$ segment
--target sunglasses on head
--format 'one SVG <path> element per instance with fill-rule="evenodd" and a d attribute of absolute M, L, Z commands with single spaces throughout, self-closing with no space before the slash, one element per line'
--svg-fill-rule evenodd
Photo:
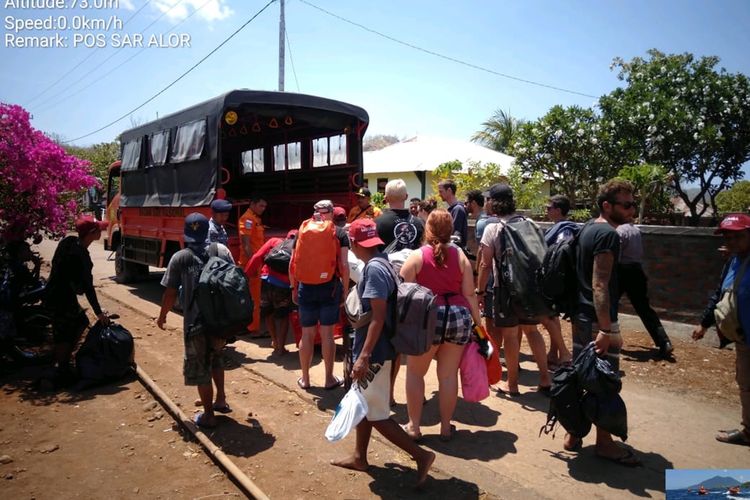
<path fill-rule="evenodd" d="M 330 213 L 331 211 L 327 209 L 320 209 L 316 212 L 322 215 Z"/>

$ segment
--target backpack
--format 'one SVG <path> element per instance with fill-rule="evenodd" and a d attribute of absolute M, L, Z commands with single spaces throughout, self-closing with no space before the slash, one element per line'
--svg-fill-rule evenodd
<path fill-rule="evenodd" d="M 553 433 L 557 422 L 571 435 L 578 438 L 583 438 L 589 433 L 592 425 L 591 421 L 584 412 L 582 401 L 585 394 L 578 381 L 578 376 L 576 368 L 572 366 L 567 366 L 557 369 L 552 378 L 552 386 L 550 392 L 550 404 L 545 425 L 540 429 L 539 435 Z"/>
<path fill-rule="evenodd" d="M 122 326 L 116 323 L 105 326 L 98 321 L 90 330 L 83 343 L 75 355 L 76 367 L 80 380 L 77 388 L 81 389 L 105 382 L 117 380 L 129 374 L 135 368 L 134 355 L 134 341 L 130 332 Z"/>
<path fill-rule="evenodd" d="M 499 280 L 506 292 L 510 307 L 520 318 L 534 318 L 550 314 L 550 310 L 543 298 L 537 282 L 537 272 L 541 268 L 547 249 L 542 231 L 533 221 L 522 216 L 515 216 L 506 222 L 500 234 L 501 249 L 499 270 L 501 275 Z"/>
<path fill-rule="evenodd" d="M 284 239 L 273 247 L 264 258 L 264 263 L 271 269 L 279 273 L 288 274 L 291 259 L 295 246 L 296 238 L 294 235 Z"/>
<path fill-rule="evenodd" d="M 578 302 L 577 259 L 576 255 L 579 238 L 583 231 L 579 230 L 574 237 L 556 242 L 547 249 L 541 266 L 537 272 L 537 281 L 538 287 L 547 306 L 556 314 L 562 314 L 565 319 L 574 315 Z"/>
<path fill-rule="evenodd" d="M 337 264 L 340 254 L 340 243 L 336 235 L 335 226 L 332 221 L 319 221 L 312 218 L 304 221 L 300 227 L 291 261 L 291 267 L 295 281 L 305 284 L 312 285 L 327 283 L 335 277 L 337 270 Z M 305 258 L 304 265 L 300 265 L 298 261 L 301 255 Z"/>
<path fill-rule="evenodd" d="M 200 273 L 193 297 L 199 310 L 201 323 L 205 326 L 209 334 L 219 337 L 228 338 L 243 333 L 247 326 L 253 321 L 253 301 L 250 294 L 248 280 L 241 268 L 217 256 L 218 250 L 218 244 L 214 243 L 209 246 L 209 256 Z"/>
<path fill-rule="evenodd" d="M 717 328 L 722 336 L 730 341 L 739 342 L 744 342 L 744 333 L 739 319 L 738 294 L 738 290 L 740 283 L 743 278 L 750 261 L 750 257 L 744 259 L 739 266 L 731 287 L 722 292 L 721 299 L 717 302 L 714 313 Z"/>

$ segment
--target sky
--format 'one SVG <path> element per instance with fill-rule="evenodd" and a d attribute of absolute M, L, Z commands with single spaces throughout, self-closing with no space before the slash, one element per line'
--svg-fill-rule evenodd
<path fill-rule="evenodd" d="M 688 469 L 671 469 L 666 471 L 666 480 L 665 487 L 667 490 L 678 489 L 682 489 L 693 486 L 716 476 L 726 477 L 730 477 L 742 482 L 750 481 L 750 469 L 702 469 L 698 470 Z"/>
<path fill-rule="evenodd" d="M 728 72 L 750 74 L 750 2 L 743 0 L 519 1 L 493 0 L 379 0 L 286 0 L 286 91 L 318 95 L 359 105 L 370 113 L 369 134 L 387 134 L 407 138 L 419 134 L 468 140 L 499 107 L 516 117 L 533 121 L 555 105 L 594 106 L 598 97 L 622 85 L 610 67 L 613 57 L 631 59 L 654 47 L 666 53 L 691 52 L 697 56 L 717 55 Z M 2 0 L 2 42 L 0 46 L 0 101 L 22 105 L 32 113 L 34 127 L 83 146 L 112 140 L 126 129 L 237 88 L 278 90 L 279 0 L 271 4 L 236 35 L 182 79 L 133 114 L 127 114 L 157 94 L 212 51 L 265 6 L 269 0 L 58 0 L 65 8 L 45 9 L 32 4 L 46 0 Z M 66 38 L 67 48 L 22 48 L 20 42 L 38 42 L 56 34 Z M 18 24 L 50 20 L 68 25 L 69 30 L 45 30 L 44 26 L 15 31 Z M 168 42 L 171 33 L 175 47 L 147 46 L 153 34 Z M 143 31 L 143 47 L 117 47 L 117 42 L 131 41 Z M 573 91 L 568 93 L 504 77 L 496 73 Z M 124 119 L 97 133 L 90 133 L 125 115 Z M 465 64 L 427 53 L 438 53 Z"/>

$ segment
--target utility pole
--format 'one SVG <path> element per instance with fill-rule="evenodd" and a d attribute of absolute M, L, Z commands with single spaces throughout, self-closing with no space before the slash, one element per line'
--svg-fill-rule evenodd
<path fill-rule="evenodd" d="M 280 0 L 280 11 L 279 34 L 279 70 L 278 91 L 284 91 L 284 83 L 285 77 L 284 73 L 285 65 L 285 15 L 284 0 Z"/>

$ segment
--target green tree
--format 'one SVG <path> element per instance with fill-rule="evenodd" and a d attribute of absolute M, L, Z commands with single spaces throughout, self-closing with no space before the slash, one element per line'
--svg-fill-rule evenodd
<path fill-rule="evenodd" d="M 721 213 L 738 212 L 750 212 L 750 181 L 746 180 L 736 182 L 730 189 L 718 193 L 716 197 L 716 204 L 718 209 Z"/>
<path fill-rule="evenodd" d="M 641 165 L 626 166 L 619 171 L 618 176 L 631 182 L 636 190 L 635 194 L 640 203 L 639 212 L 637 221 L 640 225 L 648 204 L 652 207 L 656 206 L 662 208 L 658 202 L 660 197 L 664 192 L 664 186 L 668 184 L 671 180 L 671 174 L 660 165 L 648 164 L 639 164 Z"/>
<path fill-rule="evenodd" d="M 574 206 L 579 199 L 593 202 L 600 185 L 616 173 L 615 165 L 621 165 L 617 148 L 610 146 L 612 130 L 601 122 L 593 110 L 576 106 L 566 107 L 556 105 L 542 117 L 521 127 L 509 153 L 516 157 L 516 163 L 524 173 L 539 174 L 543 177 L 552 181 L 556 190 L 566 195 Z"/>
<path fill-rule="evenodd" d="M 528 209 L 534 212 L 539 212 L 547 199 L 541 189 L 545 181 L 544 177 L 541 172 L 534 172 L 529 175 L 525 174 L 519 165 L 514 164 L 508 172 L 507 179 L 509 185 L 513 190 L 516 207 L 520 209 Z"/>
<path fill-rule="evenodd" d="M 461 172 L 454 174 L 454 179 L 457 184 L 457 188 L 460 196 L 473 189 L 485 190 L 491 185 L 504 180 L 507 182 L 507 178 L 501 174 L 501 167 L 493 162 L 483 164 L 478 161 L 470 161 L 466 172 Z"/>
<path fill-rule="evenodd" d="M 107 143 L 101 143 L 86 147 L 61 145 L 67 153 L 90 162 L 93 173 L 100 181 L 105 186 L 108 176 L 108 167 L 119 158 L 120 150 L 120 146 L 118 142 L 114 141 Z"/>
<path fill-rule="evenodd" d="M 501 109 L 497 109 L 489 120 L 482 123 L 482 130 L 478 131 L 472 135 L 471 140 L 491 149 L 502 152 L 507 153 L 511 147 L 520 128 L 526 123 L 525 120 L 515 118 L 511 116 L 510 111 L 506 112 Z"/>
<path fill-rule="evenodd" d="M 438 183 L 444 180 L 453 179 L 457 184 L 457 195 L 461 188 L 455 178 L 458 173 L 462 170 L 463 166 L 462 162 L 458 159 L 446 162 L 441 164 L 432 171 L 432 180 L 431 185 L 433 193 L 438 193 Z"/>
<path fill-rule="evenodd" d="M 695 224 L 707 208 L 702 202 L 705 196 L 716 211 L 716 195 L 742 176 L 741 166 L 750 159 L 750 80 L 743 74 L 729 74 L 722 68 L 717 71 L 718 57 L 703 57 L 697 60 L 691 53 L 667 55 L 652 48 L 648 53 L 649 59 L 637 57 L 628 62 L 616 57 L 611 67 L 619 69 L 618 77 L 627 85 L 601 98 L 599 103 L 604 121 L 608 123 L 615 134 L 613 144 L 631 160 L 620 164 L 651 163 L 662 165 L 672 173 L 671 185 L 691 211 L 691 222 Z M 688 193 L 688 188 L 696 184 L 699 189 L 693 194 Z"/>

